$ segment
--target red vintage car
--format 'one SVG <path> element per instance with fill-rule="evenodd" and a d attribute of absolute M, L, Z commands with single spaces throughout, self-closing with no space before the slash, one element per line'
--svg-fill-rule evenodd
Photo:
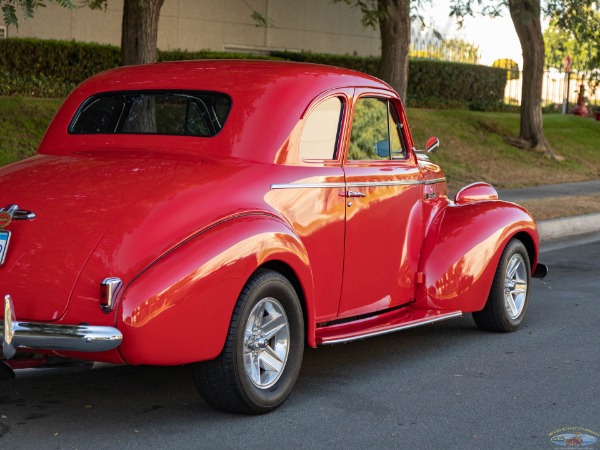
<path fill-rule="evenodd" d="M 520 206 L 500 201 L 494 188 L 481 182 L 466 187 L 448 200 L 444 172 L 426 156 L 440 144 L 436 138 L 428 140 L 426 152 L 416 151 L 402 104 L 390 86 L 373 77 L 340 68 L 280 62 L 205 61 L 169 63 L 115 69 L 88 79 L 66 99 L 47 131 L 36 156 L 0 169 L 0 201 L 8 205 L 0 211 L 0 293 L 3 299 L 2 366 L 21 367 L 36 354 L 121 364 L 191 365 L 200 395 L 212 406 L 225 411 L 260 414 L 277 408 L 287 398 L 299 373 L 304 348 L 346 342 L 471 314 L 480 329 L 512 332 L 521 324 L 528 306 L 531 274 L 543 276 L 547 268 L 538 263 L 538 235 L 532 217 Z"/>

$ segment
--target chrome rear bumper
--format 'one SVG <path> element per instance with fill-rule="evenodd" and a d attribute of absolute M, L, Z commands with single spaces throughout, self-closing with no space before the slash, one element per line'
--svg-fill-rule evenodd
<path fill-rule="evenodd" d="M 4 358 L 9 359 L 15 355 L 17 348 L 21 348 L 86 352 L 101 352 L 111 350 L 119 346 L 122 340 L 122 333 L 117 329 L 112 327 L 81 325 L 64 325 L 30 322 L 16 322 L 13 304 L 10 295 L 4 295 L 4 319 L 0 326 L 0 333 L 2 337 L 2 354 Z"/>

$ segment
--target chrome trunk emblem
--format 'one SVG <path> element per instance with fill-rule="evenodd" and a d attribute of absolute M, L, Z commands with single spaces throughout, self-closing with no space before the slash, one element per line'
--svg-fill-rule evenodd
<path fill-rule="evenodd" d="M 34 212 L 26 210 L 20 209 L 18 205 L 14 204 L 12 204 L 0 209 L 0 229 L 6 227 L 13 220 L 32 220 L 37 216 Z"/>
<path fill-rule="evenodd" d="M 11 236 L 11 232 L 4 229 L 14 220 L 31 220 L 36 217 L 34 212 L 19 209 L 18 205 L 14 204 L 10 204 L 4 208 L 0 208 L 0 266 L 2 266 L 6 258 Z"/>

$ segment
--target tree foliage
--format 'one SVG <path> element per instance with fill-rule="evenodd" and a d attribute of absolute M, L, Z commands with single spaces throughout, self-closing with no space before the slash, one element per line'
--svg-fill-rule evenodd
<path fill-rule="evenodd" d="M 68 0 L 0 0 L 0 8 L 2 11 L 4 23 L 7 25 L 12 25 L 18 28 L 18 10 L 22 13 L 25 18 L 32 18 L 36 9 L 40 7 L 46 7 L 48 4 L 53 2 L 68 9 L 72 10 L 78 7 L 89 7 L 93 9 L 103 9 L 106 5 L 106 0 L 82 0 L 78 1 Z"/>
<path fill-rule="evenodd" d="M 461 18 L 482 14 L 494 17 L 501 15 L 504 8 L 508 7 L 509 12 L 519 39 L 523 53 L 523 85 L 521 97 L 521 114 L 520 133 L 518 138 L 511 140 L 514 145 L 539 151 L 546 156 L 556 159 L 562 159 L 553 152 L 544 135 L 542 121 L 541 97 L 542 95 L 545 47 L 541 27 L 542 12 L 556 18 L 569 27 L 578 26 L 586 20 L 585 15 L 587 10 L 580 8 L 579 13 L 584 17 L 575 19 L 569 16 L 575 11 L 565 6 L 570 3 L 580 6 L 589 5 L 591 9 L 600 0 L 548 0 L 543 9 L 539 0 L 452 0 L 451 7 L 451 15 Z"/>
<path fill-rule="evenodd" d="M 423 18 L 417 13 L 425 0 L 331 0 L 335 3 L 343 2 L 360 10 L 362 14 L 362 24 L 366 27 L 379 28 L 381 39 L 381 61 L 379 76 L 393 87 L 399 94 L 402 99 L 406 100 L 408 80 L 408 62 L 410 47 L 411 21 L 418 16 L 423 24 Z"/>
<path fill-rule="evenodd" d="M 583 16 L 587 19 L 580 22 L 580 16 L 575 9 L 563 10 L 563 16 L 559 16 L 552 19 L 548 28 L 544 33 L 544 39 L 546 46 L 546 65 L 561 70 L 565 56 L 569 55 L 573 61 L 573 70 L 585 74 L 592 84 L 600 84 L 600 9 L 588 9 Z"/>

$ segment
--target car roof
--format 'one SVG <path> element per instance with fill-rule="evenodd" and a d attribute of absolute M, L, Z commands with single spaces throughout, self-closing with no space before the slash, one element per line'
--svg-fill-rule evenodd
<path fill-rule="evenodd" d="M 222 131 L 206 145 L 218 147 L 221 155 L 273 162 L 279 150 L 306 109 L 315 98 L 328 91 L 350 87 L 361 87 L 391 90 L 390 86 L 374 77 L 348 69 L 315 64 L 275 61 L 247 60 L 202 60 L 194 61 L 166 62 L 113 69 L 91 77 L 76 88 L 61 107 L 39 149 L 40 153 L 64 154 L 74 147 L 81 149 L 92 144 L 93 139 L 68 134 L 67 130 L 80 105 L 90 96 L 101 93 L 119 91 L 162 90 L 193 90 L 221 92 L 227 94 L 232 100 L 232 108 Z M 120 139 L 124 142 L 128 139 L 124 137 Z M 145 139 L 137 138 L 141 143 Z M 188 151 L 182 147 L 181 151 Z"/>
<path fill-rule="evenodd" d="M 198 83 L 202 82 L 202 89 L 226 90 L 233 94 L 240 91 L 246 91 L 250 86 L 259 87 L 269 85 L 275 80 L 282 83 L 295 83 L 303 79 L 311 80 L 326 79 L 340 86 L 389 86 L 380 80 L 367 74 L 343 68 L 316 64 L 278 61 L 252 60 L 200 60 L 196 61 L 188 61 L 166 62 L 117 68 L 96 75 L 87 80 L 81 87 L 95 91 L 105 89 L 110 86 L 120 89 L 198 89 Z"/>

